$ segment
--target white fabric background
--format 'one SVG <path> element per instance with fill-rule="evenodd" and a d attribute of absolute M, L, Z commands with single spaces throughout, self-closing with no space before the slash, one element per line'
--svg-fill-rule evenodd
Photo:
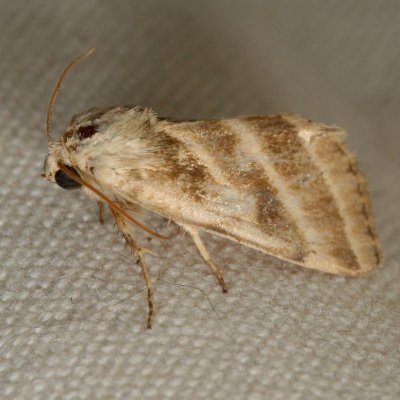
<path fill-rule="evenodd" d="M 148 1 L 0 1 L 0 399 L 396 399 L 400 397 L 399 363 L 400 341 L 400 223 L 399 147 L 400 105 L 400 6 L 398 1 Z M 217 237 L 206 236 L 207 244 L 223 271 L 230 292 L 224 296 L 188 238 L 181 235 L 158 246 L 160 257 L 147 259 L 157 285 L 154 329 L 145 331 L 146 299 L 141 275 L 114 230 L 110 215 L 104 228 L 98 225 L 96 206 L 78 192 L 67 192 L 39 178 L 46 150 L 44 122 L 49 94 L 62 69 L 72 58 L 93 45 L 98 52 L 74 70 L 66 80 L 55 111 L 54 134 L 61 134 L 71 115 L 96 105 L 135 104 L 153 107 L 160 115 L 178 118 L 204 118 L 285 111 L 298 112 L 315 120 L 340 125 L 349 132 L 348 140 L 367 174 L 385 258 L 383 268 L 362 278 L 348 279 L 305 270 Z M 152 223 L 162 227 L 165 222 L 154 218 Z"/>

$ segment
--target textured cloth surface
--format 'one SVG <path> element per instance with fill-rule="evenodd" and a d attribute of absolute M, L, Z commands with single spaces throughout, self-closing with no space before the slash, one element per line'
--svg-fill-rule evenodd
<path fill-rule="evenodd" d="M 398 399 L 400 395 L 399 362 L 400 342 L 400 232 L 399 137 L 400 115 L 400 7 L 398 1 L 144 1 L 0 1 L 0 201 L 0 399 L 21 399 Z M 168 241 L 153 241 L 159 256 L 147 258 L 155 284 L 155 322 L 152 331 L 144 330 L 147 305 L 142 276 L 116 233 L 109 214 L 103 227 L 98 226 L 97 206 L 78 191 L 68 192 L 40 179 L 46 148 L 44 122 L 49 94 L 62 69 L 71 59 L 93 45 L 98 52 L 76 68 L 65 81 L 54 113 L 54 133 L 60 135 L 71 115 L 91 107 L 127 104 L 150 106 L 162 116 L 194 119 L 279 112 L 297 112 L 314 120 L 339 125 L 348 131 L 348 141 L 368 179 L 385 259 L 382 268 L 360 278 L 342 278 L 303 269 L 215 236 L 204 235 L 208 247 L 221 267 L 230 292 L 223 294 L 187 236 L 179 235 Z M 149 221 L 158 228 L 166 223 L 156 217 Z"/>

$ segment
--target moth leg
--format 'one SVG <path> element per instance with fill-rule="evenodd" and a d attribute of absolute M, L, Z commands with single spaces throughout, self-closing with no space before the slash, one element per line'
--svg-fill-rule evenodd
<path fill-rule="evenodd" d="M 152 325 L 154 310 L 154 293 L 153 286 L 147 266 L 144 259 L 144 252 L 150 252 L 143 248 L 136 242 L 131 234 L 128 226 L 125 220 L 117 213 L 114 210 L 110 209 L 116 220 L 117 225 L 124 237 L 128 246 L 130 246 L 133 252 L 133 255 L 136 259 L 136 263 L 141 267 L 144 279 L 146 284 L 147 290 L 148 304 L 147 329 L 151 329 Z"/>
<path fill-rule="evenodd" d="M 227 293 L 227 289 L 222 275 L 217 265 L 212 261 L 211 257 L 199 235 L 198 231 L 192 228 L 185 227 L 185 229 L 191 236 L 200 254 L 211 270 L 217 279 L 222 289 L 223 293 Z"/>
<path fill-rule="evenodd" d="M 144 279 L 145 279 L 147 289 L 148 299 L 148 310 L 147 323 L 146 328 L 151 330 L 152 325 L 154 310 L 154 293 L 153 286 L 148 269 L 145 263 L 143 255 L 144 249 L 137 247 L 136 252 L 138 258 L 138 262 L 141 267 Z"/>
<path fill-rule="evenodd" d="M 103 202 L 99 201 L 97 201 L 98 206 L 99 210 L 99 222 L 102 226 L 104 223 L 104 206 Z"/>

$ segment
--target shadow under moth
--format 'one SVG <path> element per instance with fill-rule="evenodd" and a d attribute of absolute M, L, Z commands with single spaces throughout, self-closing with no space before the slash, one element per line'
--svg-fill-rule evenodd
<path fill-rule="evenodd" d="M 137 226 L 160 238 L 166 238 L 131 216 L 139 206 L 173 221 L 191 235 L 195 245 L 225 292 L 226 286 L 218 267 L 213 261 L 202 241 L 199 232 L 204 231 L 216 234 L 298 265 L 329 273 L 354 276 L 370 271 L 380 264 L 381 254 L 372 216 L 370 200 L 365 180 L 353 156 L 343 142 L 344 131 L 336 127 L 314 122 L 295 114 L 280 114 L 197 121 L 176 121 L 158 117 L 152 110 L 138 107 L 119 106 L 102 109 L 95 108 L 74 117 L 60 139 L 51 137 L 51 115 L 62 81 L 71 68 L 95 50 L 91 49 L 74 60 L 67 66 L 57 82 L 49 103 L 46 128 L 49 152 L 45 161 L 43 177 L 65 189 L 81 188 L 92 198 L 98 201 L 101 217 L 104 204 L 108 205 L 119 229 L 141 268 L 148 289 L 148 306 L 147 327 L 151 328 L 153 316 L 153 286 L 144 258 L 146 249 L 135 240 L 134 230 Z"/>

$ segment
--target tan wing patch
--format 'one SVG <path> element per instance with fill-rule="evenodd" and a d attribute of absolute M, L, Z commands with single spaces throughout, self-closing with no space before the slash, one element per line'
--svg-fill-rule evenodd
<path fill-rule="evenodd" d="M 373 220 L 370 200 L 365 179 L 358 167 L 356 161 L 344 144 L 337 138 L 325 132 L 316 138 L 311 144 L 312 152 L 319 161 L 324 172 L 327 180 L 329 180 L 337 202 L 341 207 L 341 212 L 344 217 L 345 229 L 359 260 L 363 272 L 373 269 L 381 262 L 381 253 Z"/>
<path fill-rule="evenodd" d="M 254 199 L 255 203 L 253 215 L 249 223 L 256 223 L 261 231 L 270 236 L 276 236 L 284 239 L 297 250 L 290 254 L 290 258 L 302 261 L 305 256 L 304 239 L 280 201 L 278 192 L 269 180 L 268 175 L 262 166 L 255 162 L 253 158 L 246 157 L 241 146 L 243 138 L 240 138 L 231 125 L 222 119 L 221 121 L 206 121 L 196 124 L 205 143 L 213 154 L 228 181 L 230 186 Z"/>
<path fill-rule="evenodd" d="M 301 204 L 301 211 L 308 222 L 320 234 L 321 240 L 317 243 L 311 243 L 311 248 L 317 252 L 329 255 L 335 259 L 342 268 L 356 270 L 360 268 L 356 257 L 347 238 L 344 228 L 344 221 L 339 212 L 335 199 L 332 194 L 331 189 L 326 183 L 322 172 L 315 164 L 311 158 L 304 142 L 299 135 L 299 128 L 280 115 L 276 115 L 260 120 L 253 121 L 247 120 L 258 130 L 263 142 L 263 150 L 267 155 L 271 156 L 273 167 L 278 174 L 284 179 L 292 195 Z"/>
<path fill-rule="evenodd" d="M 205 194 L 206 187 L 213 182 L 213 177 L 209 172 L 207 166 L 201 163 L 195 152 L 191 151 L 184 143 L 172 137 L 162 130 L 158 134 L 162 139 L 160 146 L 160 153 L 157 155 L 164 160 L 163 166 L 148 172 L 148 179 L 158 183 L 161 188 L 167 182 L 175 185 L 183 196 L 188 196 L 192 201 L 201 202 Z"/>
<path fill-rule="evenodd" d="M 173 132 L 168 132 L 181 138 L 201 160 L 203 164 L 208 166 L 208 170 L 218 185 L 216 191 L 212 191 L 212 185 L 209 186 L 205 201 L 201 206 L 206 208 L 212 204 L 221 203 L 220 218 L 215 220 L 215 225 L 209 223 L 207 228 L 226 235 L 226 229 L 222 228 L 228 221 L 224 214 L 234 216 L 234 206 L 241 208 L 242 212 L 236 215 L 238 228 L 245 230 L 247 226 L 253 226 L 254 236 L 259 238 L 253 240 L 253 245 L 260 247 L 260 240 L 264 249 L 277 256 L 288 258 L 299 261 L 303 261 L 305 254 L 304 239 L 279 200 L 279 194 L 271 183 L 265 170 L 251 158 L 245 159 L 242 153 L 241 144 L 241 139 L 228 123 L 224 121 L 214 120 L 174 125 Z M 278 238 L 286 244 L 284 248 L 272 244 Z M 274 238 L 270 244 L 265 237 Z M 228 232 L 228 236 L 233 236 L 234 232 Z"/>

